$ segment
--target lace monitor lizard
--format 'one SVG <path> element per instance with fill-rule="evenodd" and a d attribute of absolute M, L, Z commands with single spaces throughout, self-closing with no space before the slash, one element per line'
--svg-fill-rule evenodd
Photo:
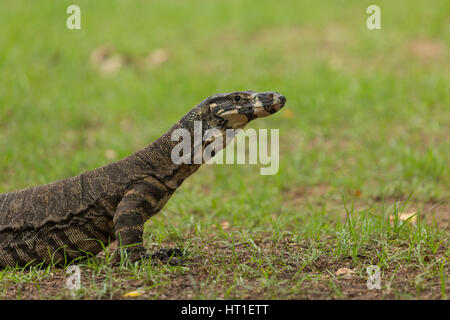
<path fill-rule="evenodd" d="M 85 172 L 79 175 L 48 184 L 0 194 L 0 267 L 35 265 L 41 263 L 61 265 L 86 255 L 83 251 L 95 255 L 103 249 L 101 242 L 107 244 L 118 239 L 129 260 L 134 261 L 150 257 L 143 245 L 143 223 L 159 211 L 185 179 L 195 172 L 201 164 L 173 163 L 171 156 L 172 148 L 180 142 L 170 139 L 174 130 L 184 128 L 194 135 L 194 121 L 201 121 L 203 132 L 211 128 L 217 128 L 225 136 L 226 129 L 241 129 L 251 120 L 273 114 L 283 107 L 286 101 L 285 97 L 275 92 L 261 92 L 243 91 L 210 96 L 190 111 L 169 130 L 151 144 L 127 157 L 105 166 Z"/>

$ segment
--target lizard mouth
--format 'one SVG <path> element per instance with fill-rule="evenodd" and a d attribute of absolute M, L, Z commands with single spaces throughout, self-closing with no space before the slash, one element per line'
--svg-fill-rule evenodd
<path fill-rule="evenodd" d="M 239 110 L 237 109 L 231 109 L 233 110 L 229 110 L 219 113 L 220 117 L 226 120 L 229 126 L 234 129 L 239 129 L 245 127 L 246 124 L 250 121 L 248 115 L 245 113 L 239 112 Z"/>

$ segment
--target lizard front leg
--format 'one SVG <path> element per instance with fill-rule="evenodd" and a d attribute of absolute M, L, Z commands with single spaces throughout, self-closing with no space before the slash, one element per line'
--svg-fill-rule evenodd
<path fill-rule="evenodd" d="M 121 248 L 126 251 L 127 257 L 129 261 L 134 262 L 142 259 L 152 257 L 148 255 L 143 245 L 143 235 L 144 223 L 161 209 L 170 197 L 174 190 L 170 189 L 156 179 L 149 177 L 135 184 L 127 191 L 117 207 L 113 220 L 115 228 L 115 234 Z M 117 256 L 115 263 L 121 256 Z"/>

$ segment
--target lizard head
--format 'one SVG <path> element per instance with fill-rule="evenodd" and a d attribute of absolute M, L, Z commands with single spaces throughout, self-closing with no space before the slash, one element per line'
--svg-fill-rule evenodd
<path fill-rule="evenodd" d="M 283 107 L 286 101 L 284 96 L 276 92 L 265 92 L 242 91 L 212 95 L 205 99 L 196 107 L 187 113 L 167 134 L 172 137 L 173 130 L 184 129 L 191 135 L 190 144 L 191 153 L 185 153 L 189 157 L 193 156 L 196 151 L 200 152 L 203 149 L 213 144 L 214 153 L 225 147 L 234 137 L 243 128 L 251 121 L 255 119 L 265 117 L 275 113 Z M 200 140 L 196 142 L 196 131 L 200 136 Z M 173 142 L 174 146 L 178 147 L 178 143 Z M 200 143 L 203 148 L 197 148 Z"/>
<path fill-rule="evenodd" d="M 268 116 L 276 112 L 282 108 L 286 102 L 286 98 L 282 95 L 276 92 L 265 92 L 241 91 L 214 95 L 208 98 L 204 101 L 212 114 L 217 121 L 217 127 L 221 129 L 242 129 L 252 120 Z"/>

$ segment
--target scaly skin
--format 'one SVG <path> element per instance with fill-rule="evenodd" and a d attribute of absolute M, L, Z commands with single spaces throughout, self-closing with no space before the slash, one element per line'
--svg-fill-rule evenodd
<path fill-rule="evenodd" d="M 144 222 L 160 210 L 183 181 L 197 170 L 201 164 L 175 164 L 171 158 L 171 150 L 180 141 L 171 141 L 172 131 L 181 128 L 187 129 L 194 136 L 194 121 L 202 121 L 202 131 L 216 127 L 225 137 L 225 130 L 230 128 L 237 129 L 243 128 L 249 121 L 272 114 L 284 106 L 285 98 L 276 92 L 255 93 L 250 91 L 214 95 L 206 99 L 189 112 L 168 131 L 153 143 L 128 157 L 100 168 L 85 172 L 78 176 L 65 179 L 49 184 L 11 192 L 0 195 L 0 267 L 34 265 L 44 262 L 62 265 L 77 258 L 85 256 L 85 251 L 95 255 L 103 249 L 101 242 L 106 245 L 118 238 L 130 261 L 135 261 L 149 256 L 143 246 L 142 234 Z"/>

